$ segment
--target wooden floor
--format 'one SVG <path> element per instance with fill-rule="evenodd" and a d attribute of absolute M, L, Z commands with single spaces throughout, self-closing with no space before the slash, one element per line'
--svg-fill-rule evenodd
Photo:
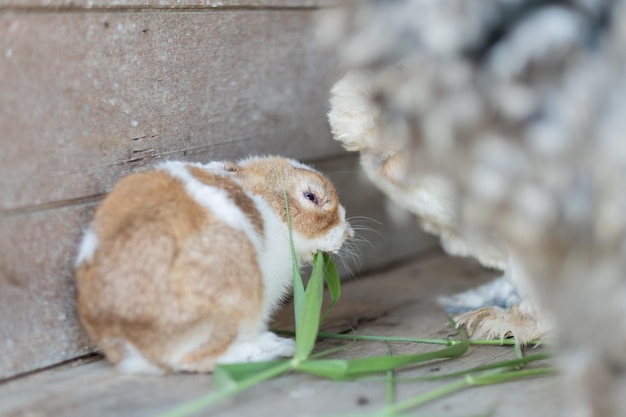
<path fill-rule="evenodd" d="M 105 360 L 96 357 L 86 358 L 0 383 L 0 416 L 155 416 L 181 403 L 212 391 L 211 375 L 174 375 L 163 377 L 146 377 L 118 375 Z M 341 332 L 353 328 L 361 334 L 425 337 L 443 337 L 454 333 L 436 302 L 437 295 L 455 293 L 488 280 L 494 274 L 483 270 L 473 262 L 449 257 L 435 251 L 409 263 L 353 280 L 342 287 L 342 298 L 333 313 L 323 325 L 323 331 Z M 385 399 L 385 383 L 381 378 L 352 382 L 334 382 L 307 375 L 290 374 L 256 387 L 199 415 L 225 416 L 316 416 L 370 413 L 382 409 Z M 530 415 L 546 417 L 559 416 L 562 403 L 558 388 L 559 378 L 555 376 L 467 389 L 431 403 L 414 412 L 427 416 L 464 416 L 481 415 L 494 406 L 494 417 L 519 417 Z M 515 356 L 511 347 L 482 347 L 474 346 L 464 357 L 430 364 L 402 373 L 407 376 L 450 372 Z M 358 342 L 336 357 L 351 357 L 386 354 L 385 344 L 373 342 Z M 435 389 L 441 382 L 402 382 L 397 387 L 398 401 Z M 417 352 L 435 348 L 427 345 L 406 344 L 392 344 L 393 353 Z M 291 307 L 286 306 L 275 322 L 275 328 L 289 328 Z M 327 348 L 339 342 L 326 340 L 319 343 L 318 349 Z"/>

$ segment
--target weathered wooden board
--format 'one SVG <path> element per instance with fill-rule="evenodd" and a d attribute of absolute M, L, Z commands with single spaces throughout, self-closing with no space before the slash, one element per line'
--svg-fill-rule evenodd
<path fill-rule="evenodd" d="M 0 14 L 0 79 L 4 80 L 0 100 L 0 180 L 1 210 L 10 213 L 71 203 L 77 199 L 104 193 L 124 174 L 166 158 L 201 159 L 231 158 L 257 152 L 282 154 L 304 158 L 317 158 L 339 152 L 340 147 L 331 140 L 325 116 L 333 63 L 329 56 L 315 49 L 311 32 L 314 11 L 253 12 L 227 11 L 218 13 L 204 12 L 166 13 Z"/>
<path fill-rule="evenodd" d="M 165 377 L 120 376 L 104 361 L 77 361 L 47 371 L 12 380 L 0 385 L 0 416 L 84 416 L 88 415 L 111 416 L 153 416 L 183 402 L 212 392 L 211 375 L 173 375 Z M 444 337 L 454 332 L 446 324 L 446 318 L 436 305 L 435 298 L 441 294 L 450 294 L 485 281 L 492 273 L 484 271 L 473 262 L 444 256 L 439 253 L 432 253 L 416 262 L 344 285 L 342 299 L 324 326 L 325 330 L 338 331 L 354 328 L 361 334 L 425 337 Z M 339 415 L 380 410 L 385 403 L 385 382 L 383 378 L 351 382 L 334 382 L 304 375 L 292 374 L 263 384 L 207 412 L 198 414 L 226 417 L 248 415 L 263 417 L 293 417 L 319 415 Z M 470 389 L 446 397 L 417 410 L 423 415 L 451 416 L 481 415 L 495 405 L 494 417 L 521 417 L 531 415 L 546 417 L 560 417 L 563 403 L 558 389 L 559 377 L 550 377 Z M 514 357 L 513 349 L 506 347 L 473 347 L 465 357 L 429 364 L 404 372 L 400 376 L 446 373 Z M 386 353 L 385 344 L 359 342 L 334 357 L 360 357 Z M 403 400 L 441 386 L 442 382 L 414 382 L 398 384 L 398 400 Z M 396 354 L 437 349 L 441 347 L 410 344 L 391 344 L 392 350 Z M 289 326 L 292 306 L 287 305 L 280 315 L 277 326 Z M 329 340 L 318 343 L 318 349 L 325 349 L 338 344 Z"/>
<path fill-rule="evenodd" d="M 90 352 L 93 348 L 79 324 L 75 314 L 73 266 L 77 243 L 83 230 L 94 210 L 96 204 L 91 204 L 0 219 L 0 378 L 47 366 Z"/>
<path fill-rule="evenodd" d="M 83 9 L 87 10 L 100 9 L 148 8 L 159 9 L 187 9 L 191 8 L 198 9 L 208 8 L 215 9 L 242 8 L 309 8 L 325 6 L 333 6 L 357 0 L 85 0 L 81 1 L 71 0 L 0 0 L 0 7 L 4 6 L 8 9 L 26 11 L 31 11 L 35 9 L 54 9 L 72 10 Z"/>

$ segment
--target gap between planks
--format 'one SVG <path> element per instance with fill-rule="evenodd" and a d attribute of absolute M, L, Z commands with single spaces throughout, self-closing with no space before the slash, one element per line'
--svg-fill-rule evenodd
<path fill-rule="evenodd" d="M 78 13 L 82 14 L 113 13 L 138 13 L 161 12 L 215 12 L 238 11 L 271 11 L 275 12 L 294 11 L 312 11 L 331 8 L 340 6 L 301 5 L 297 6 L 279 5 L 227 5 L 223 6 L 211 5 L 127 5 L 129 6 L 119 5 L 88 7 L 72 4 L 70 5 L 56 5 L 24 6 L 14 5 L 0 6 L 0 14 L 4 13 L 23 14 L 63 14 Z"/>
<path fill-rule="evenodd" d="M 77 207 L 99 203 L 109 194 L 107 193 L 100 193 L 86 196 L 68 199 L 53 201 L 37 205 L 30 205 L 5 209 L 0 209 L 0 217 L 7 218 L 17 216 L 43 213 L 53 210 Z M 314 164 L 319 164 L 325 161 L 330 161 L 355 158 L 353 154 L 346 153 L 344 154 L 333 154 L 326 156 L 320 156 L 310 160 L 304 160 L 305 163 Z M 199 147 L 162 153 L 158 155 L 159 158 L 152 157 L 155 163 L 159 163 L 168 160 L 168 158 L 160 158 L 167 155 L 186 152 L 190 151 L 192 153 L 199 150 L 205 150 L 211 148 L 208 146 L 203 147 Z M 132 159 L 112 164 L 121 166 L 130 164 L 134 161 Z M 189 160 L 190 163 L 195 161 Z"/>

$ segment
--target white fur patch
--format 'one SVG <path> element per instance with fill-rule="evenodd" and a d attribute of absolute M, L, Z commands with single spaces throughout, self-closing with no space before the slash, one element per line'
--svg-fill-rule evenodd
<path fill-rule="evenodd" d="M 322 235 L 313 239 L 304 237 L 294 230 L 293 233 L 294 244 L 298 256 L 306 262 L 310 262 L 315 252 L 319 251 L 335 253 L 339 251 L 346 239 L 346 234 L 350 228 L 349 223 L 345 221 L 345 210 L 343 206 L 339 205 L 340 223 Z"/>
<path fill-rule="evenodd" d="M 201 206 L 207 208 L 210 212 L 230 226 L 236 229 L 243 231 L 250 240 L 258 253 L 260 253 L 263 246 L 260 237 L 255 230 L 250 220 L 246 215 L 228 196 L 224 190 L 204 184 L 191 175 L 187 168 L 187 164 L 179 161 L 169 161 L 158 165 L 156 169 L 162 169 L 167 171 L 175 178 L 182 182 L 188 194 Z"/>
<path fill-rule="evenodd" d="M 297 160 L 289 158 L 282 158 L 289 163 L 294 167 L 308 170 L 314 172 L 320 172 L 313 168 Z M 268 158 L 272 158 L 272 156 L 250 156 L 246 158 L 237 161 L 237 164 L 241 166 L 245 166 L 252 162 Z"/>
<path fill-rule="evenodd" d="M 299 161 L 292 159 L 286 159 L 293 167 L 303 169 L 314 172 L 319 172 L 317 171 L 311 167 Z"/>
<path fill-rule="evenodd" d="M 259 254 L 259 263 L 263 280 L 264 292 L 262 314 L 262 322 L 266 323 L 272 313 L 276 308 L 278 303 L 287 293 L 292 283 L 292 269 L 288 233 L 286 225 L 278 215 L 267 203 L 262 197 L 246 192 L 253 201 L 263 220 L 264 228 L 264 248 Z"/>
<path fill-rule="evenodd" d="M 165 373 L 161 368 L 151 362 L 140 353 L 136 348 L 126 341 L 123 341 L 124 345 L 124 358 L 118 363 L 116 368 L 120 373 L 152 375 L 161 375 Z"/>
<path fill-rule="evenodd" d="M 221 176 L 228 176 L 232 174 L 232 172 L 226 170 L 224 162 L 214 161 L 207 163 L 199 163 L 189 162 L 184 164 L 196 167 L 209 171 L 213 174 Z"/>
<path fill-rule="evenodd" d="M 78 253 L 75 264 L 77 267 L 85 261 L 91 261 L 97 249 L 98 245 L 98 238 L 96 234 L 90 226 L 85 232 L 82 239 L 80 244 Z"/>
<path fill-rule="evenodd" d="M 264 332 L 255 339 L 248 341 L 242 341 L 233 343 L 223 355 L 217 359 L 217 363 L 222 364 L 254 362 L 267 361 L 282 357 L 292 357 L 295 351 L 295 342 L 293 339 L 281 338 L 270 332 Z"/>

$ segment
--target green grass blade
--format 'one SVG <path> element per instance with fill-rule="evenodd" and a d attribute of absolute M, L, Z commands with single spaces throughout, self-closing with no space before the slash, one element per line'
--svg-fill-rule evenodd
<path fill-rule="evenodd" d="M 321 321 L 324 321 L 329 313 L 330 313 L 338 301 L 340 297 L 341 293 L 341 288 L 339 275 L 337 270 L 332 260 L 328 254 L 324 254 L 324 262 L 325 268 L 324 273 L 325 277 L 326 285 L 328 289 L 331 300 L 330 304 L 322 316 Z"/>
<path fill-rule="evenodd" d="M 393 413 L 399 413 L 422 405 L 463 389 L 470 385 L 464 378 L 443 386 L 412 398 L 403 402 L 396 404 L 388 409 Z"/>
<path fill-rule="evenodd" d="M 474 376 L 470 375 L 465 376 L 465 379 L 468 380 L 469 385 L 476 386 L 480 386 L 496 384 L 507 382 L 518 379 L 531 377 L 552 375 L 558 372 L 558 368 L 548 367 L 544 367 L 540 368 L 530 369 L 512 371 L 483 375 Z"/>
<path fill-rule="evenodd" d="M 293 287 L 294 309 L 294 316 L 296 325 L 296 329 L 300 322 L 303 306 L 305 291 L 303 281 L 301 275 L 292 235 L 291 219 L 287 194 L 283 188 L 283 194 L 285 203 L 287 223 L 288 229 L 291 253 L 293 270 Z"/>
<path fill-rule="evenodd" d="M 383 372 L 402 367 L 438 359 L 455 357 L 464 354 L 468 348 L 468 342 L 465 340 L 454 345 L 437 351 L 404 355 L 386 356 L 347 360 L 337 359 L 315 360 L 309 360 L 299 363 L 295 367 L 296 370 L 320 376 L 337 380 L 344 380 L 369 375 L 374 373 Z"/>
<path fill-rule="evenodd" d="M 349 343 L 339 346 L 332 348 L 319 352 L 310 355 L 309 358 L 311 359 L 324 357 L 337 352 L 344 351 L 351 347 L 355 342 L 356 341 L 351 341 L 353 342 Z"/>
<path fill-rule="evenodd" d="M 295 366 L 295 370 L 335 380 L 345 380 L 348 373 L 349 367 L 347 360 L 321 359 L 310 359 L 298 363 Z"/>
<path fill-rule="evenodd" d="M 470 343 L 471 345 L 475 345 L 486 346 L 484 345 L 493 346 L 513 346 L 517 344 L 516 340 L 513 338 L 509 338 L 507 339 L 481 339 L 471 340 Z M 541 340 L 531 340 L 526 344 L 530 346 L 536 347 L 540 345 L 545 345 L 549 346 L 550 344 L 549 342 Z"/>
<path fill-rule="evenodd" d="M 218 390 L 229 390 L 234 388 L 237 382 L 227 370 L 222 367 L 217 366 L 213 373 L 213 379 L 212 377 L 214 387 Z"/>
<path fill-rule="evenodd" d="M 285 359 L 281 360 L 277 360 L 261 362 L 241 363 L 220 365 L 215 368 L 213 376 L 214 383 L 218 389 L 222 389 L 222 383 L 229 385 L 249 378 L 258 373 L 268 371 L 266 370 L 271 369 L 288 360 Z"/>
<path fill-rule="evenodd" d="M 520 359 L 524 357 L 522 347 L 516 338 L 514 338 L 515 341 L 514 350 L 516 358 Z"/>
<path fill-rule="evenodd" d="M 463 376 L 468 374 L 490 370 L 500 368 L 507 368 L 512 370 L 519 367 L 532 362 L 551 358 L 555 355 L 548 353 L 539 353 L 541 354 L 530 355 L 525 357 L 496 362 L 489 364 L 471 368 L 464 370 L 447 374 L 402 378 L 398 378 L 399 381 L 407 382 L 412 381 L 431 381 Z"/>
<path fill-rule="evenodd" d="M 442 339 L 420 338 L 398 337 L 381 336 L 363 335 L 359 335 L 354 333 L 342 334 L 319 332 L 317 337 L 321 339 L 337 339 L 360 340 L 390 342 L 408 342 L 413 343 L 436 344 L 450 346 L 458 342 L 448 338 Z M 282 330 L 273 330 L 275 333 L 285 335 L 295 335 L 295 332 L 291 330 Z M 469 341 L 470 345 L 474 341 Z"/>
<path fill-rule="evenodd" d="M 456 345 L 452 346 L 432 352 L 428 352 L 404 355 L 399 355 L 387 357 L 378 357 L 350 360 L 349 363 L 349 376 L 356 376 L 394 369 L 410 365 L 413 365 L 438 359 L 456 357 L 462 355 L 467 351 L 468 345 L 461 342 Z"/>
<path fill-rule="evenodd" d="M 301 361 L 307 359 L 312 351 L 316 340 L 319 327 L 323 293 L 324 265 L 324 258 L 323 253 L 319 252 L 314 255 L 313 266 L 311 276 L 306 288 L 303 301 L 300 322 L 296 324 L 296 351 L 294 357 L 296 361 Z"/>
<path fill-rule="evenodd" d="M 469 347 L 469 341 L 465 332 L 463 329 L 458 328 L 457 331 L 461 337 L 461 341 L 451 341 L 452 345 L 434 352 L 428 352 L 405 355 L 376 357 L 348 360 L 333 359 L 319 360 L 310 360 L 294 363 L 294 369 L 316 375 L 337 380 L 344 380 L 374 374 L 372 373 L 382 372 L 410 365 L 414 365 L 424 362 L 433 360 L 460 356 L 466 353 Z"/>
<path fill-rule="evenodd" d="M 396 383 L 393 370 L 388 370 L 386 378 L 386 389 L 385 402 L 387 406 L 391 406 L 395 403 L 396 395 Z M 387 343 L 387 355 L 392 356 L 391 346 Z"/>
<path fill-rule="evenodd" d="M 304 298 L 305 291 L 303 281 L 301 276 L 299 268 L 294 260 L 293 273 L 293 289 L 294 311 L 294 318 L 297 327 L 300 321 L 302 315 Z"/>
<path fill-rule="evenodd" d="M 421 406 L 429 402 L 471 386 L 481 386 L 495 384 L 529 377 L 550 375 L 556 372 L 556 368 L 536 368 L 538 369 L 515 371 L 506 371 L 502 369 L 495 370 L 488 374 L 477 376 L 466 375 L 461 379 L 420 395 L 388 408 L 387 411 L 391 413 L 400 413 L 416 407 Z"/>
<path fill-rule="evenodd" d="M 241 381 L 228 383 L 226 389 L 219 390 L 200 397 L 194 400 L 185 403 L 180 406 L 159 415 L 156 417 L 186 417 L 201 411 L 240 392 L 285 373 L 291 370 L 291 363 L 288 361 L 279 361 L 276 365 L 263 371 L 257 373 Z"/>

